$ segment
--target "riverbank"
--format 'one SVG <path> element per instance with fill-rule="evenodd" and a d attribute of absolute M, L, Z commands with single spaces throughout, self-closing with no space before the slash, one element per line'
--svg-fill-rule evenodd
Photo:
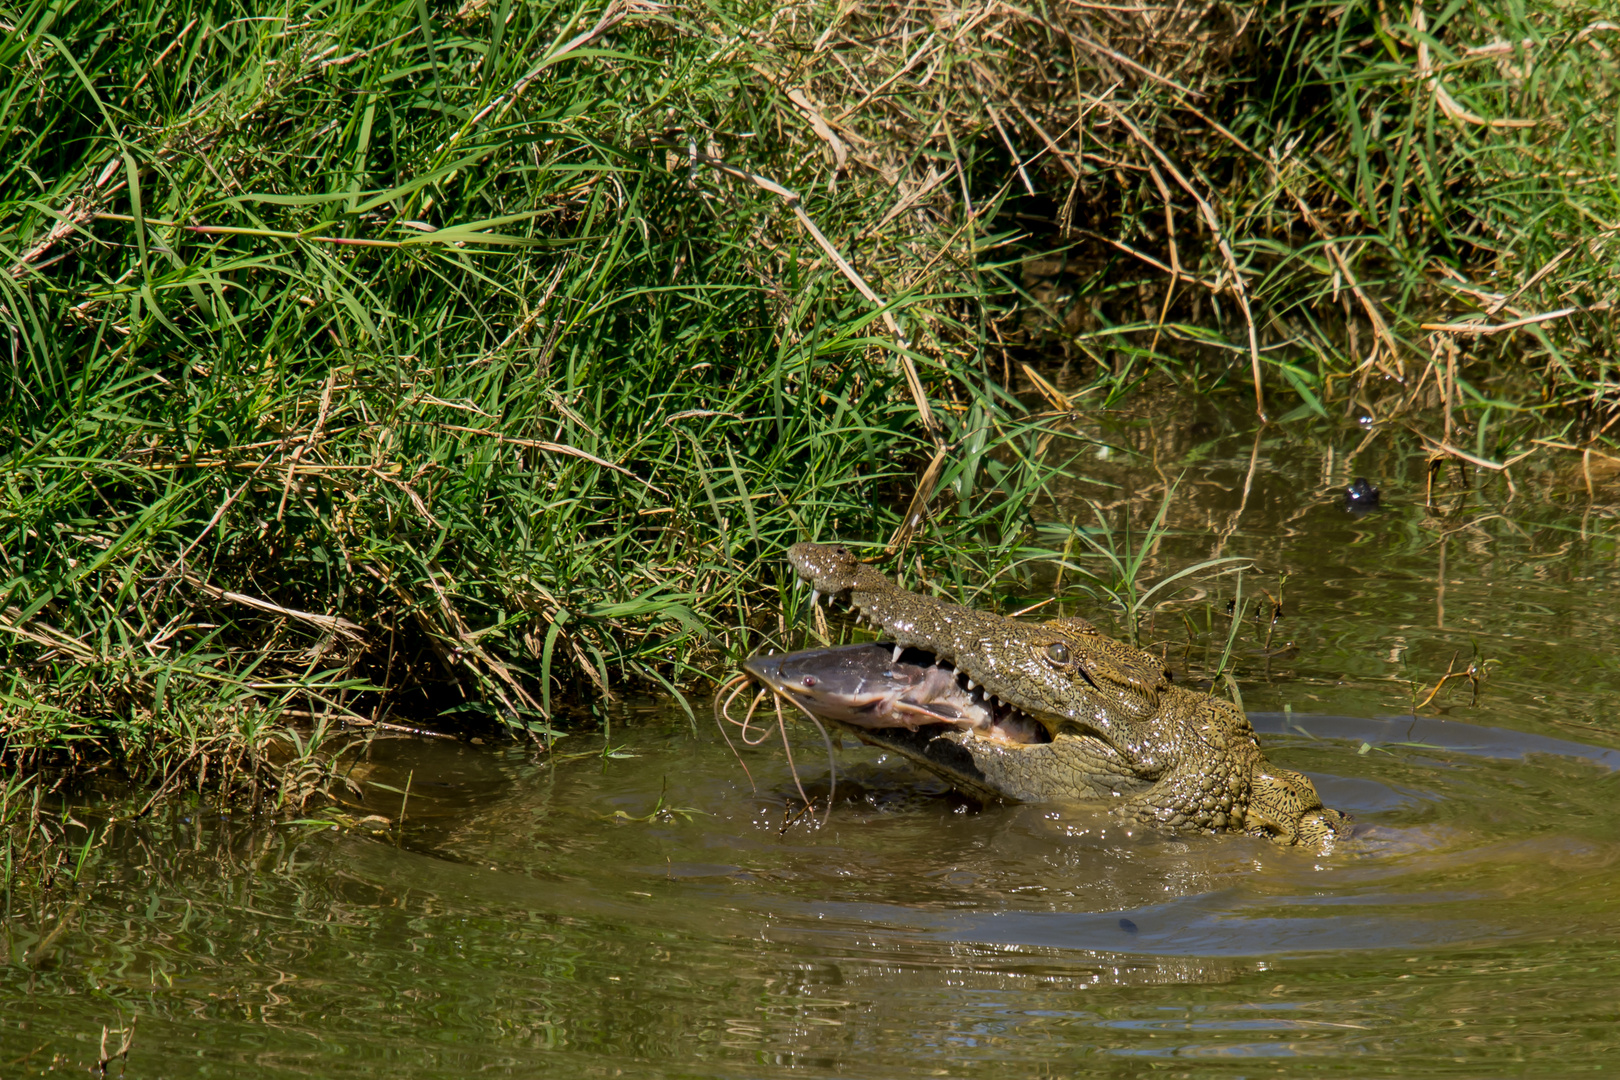
<path fill-rule="evenodd" d="M 16 777 L 109 762 L 159 793 L 206 789 L 289 806 L 324 790 L 332 738 L 400 726 L 549 741 L 589 726 L 604 696 L 628 685 L 701 690 L 722 659 L 756 649 L 793 613 L 778 552 L 806 535 L 905 541 L 909 499 L 934 510 L 912 551 L 936 572 L 982 581 L 1021 557 L 1032 496 L 1065 456 L 1051 441 L 1068 411 L 1099 408 L 1148 377 L 1245 395 L 1271 419 L 1349 409 L 1382 420 L 1432 408 L 1437 443 L 1498 466 L 1539 438 L 1608 454 L 1620 189 L 1615 183 L 1616 32 L 1594 3 L 1435 15 L 1362 5 L 1209 8 L 682 6 L 630 0 L 600 8 L 396 5 L 222 22 L 186 6 L 31 8 L 6 33 L 9 171 L 0 190 L 13 393 L 0 405 L 0 659 L 4 758 Z"/>

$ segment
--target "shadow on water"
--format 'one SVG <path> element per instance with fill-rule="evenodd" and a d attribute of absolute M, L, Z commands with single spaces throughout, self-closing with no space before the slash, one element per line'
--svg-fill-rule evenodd
<path fill-rule="evenodd" d="M 104 1033 L 137 1019 L 130 1076 L 768 1075 L 1131 1075 L 1155 1063 L 1183 1076 L 1278 1074 L 1514 1075 L 1604 1067 L 1620 1049 L 1616 1018 L 1620 755 L 1611 736 L 1617 584 L 1612 545 L 1593 506 L 1552 493 L 1530 502 L 1471 485 L 1461 509 L 1424 507 L 1416 449 L 1394 443 L 1367 448 L 1349 468 L 1333 433 L 1267 432 L 1263 456 L 1251 432 L 1159 445 L 1159 468 L 1101 449 L 1083 472 L 1107 483 L 1061 492 L 1053 521 L 1104 496 L 1154 512 L 1168 462 L 1185 469 L 1174 528 L 1153 554 L 1154 576 L 1220 553 L 1249 555 L 1283 594 L 1284 623 L 1242 627 L 1236 655 L 1245 699 L 1272 759 L 1310 774 L 1327 802 L 1356 815 L 1356 836 L 1325 856 L 1240 837 L 1173 836 L 1129 826 L 1085 806 L 1031 805 L 978 809 L 870 747 L 841 752 L 837 800 L 824 827 L 803 815 L 781 749 L 747 751 L 754 789 L 723 743 L 660 702 L 621 706 L 613 730 L 635 756 L 603 757 L 582 733 L 564 740 L 556 757 L 400 740 L 375 742 L 363 778 L 380 782 L 336 824 L 245 821 L 200 807 L 112 827 L 76 881 L 8 895 L 0 936 L 0 1076 L 29 1075 L 96 1062 Z M 1154 615 L 1143 637 L 1195 675 L 1231 625 L 1220 618 L 1232 583 L 1221 578 Z M 1476 702 L 1465 685 L 1411 714 L 1458 649 L 1494 662 Z M 1353 473 L 1378 477 L 1382 508 L 1356 517 L 1334 501 Z M 795 752 L 807 790 L 825 797 L 828 775 L 813 734 Z M 366 813 L 396 818 L 406 777 L 412 790 L 403 828 L 366 832 Z M 1150 437 L 1133 421 L 1095 435 L 1115 448 Z M 104 809 L 72 807 L 85 828 L 100 827 Z"/>

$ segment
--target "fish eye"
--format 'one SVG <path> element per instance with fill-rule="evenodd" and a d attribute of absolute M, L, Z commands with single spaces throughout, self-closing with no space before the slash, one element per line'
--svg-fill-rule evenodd
<path fill-rule="evenodd" d="M 802 679 L 802 684 L 807 687 L 814 687 L 818 682 L 817 676 L 809 675 L 805 675 Z"/>
<path fill-rule="evenodd" d="M 1046 651 L 1047 658 L 1053 663 L 1059 665 L 1067 665 L 1070 661 L 1070 653 L 1068 647 L 1063 642 L 1055 642 L 1048 645 Z"/>

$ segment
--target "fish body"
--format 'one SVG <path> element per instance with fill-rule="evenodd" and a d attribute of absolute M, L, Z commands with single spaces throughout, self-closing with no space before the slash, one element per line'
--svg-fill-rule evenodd
<path fill-rule="evenodd" d="M 1046 742 L 1049 737 L 1039 723 L 985 695 L 982 690 L 970 690 L 956 669 L 938 663 L 926 651 L 875 644 L 856 644 L 769 656 L 755 656 L 742 666 L 758 683 L 793 701 L 814 716 L 866 731 L 901 727 L 913 731 L 929 725 L 945 725 L 983 738 L 1008 743 Z"/>

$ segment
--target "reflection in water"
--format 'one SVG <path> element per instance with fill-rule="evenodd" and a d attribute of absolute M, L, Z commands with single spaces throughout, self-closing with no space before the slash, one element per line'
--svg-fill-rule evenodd
<path fill-rule="evenodd" d="M 829 824 L 794 817 L 796 787 L 778 753 L 751 752 L 755 792 L 715 733 L 696 733 L 662 705 L 622 708 L 613 730 L 638 756 L 610 759 L 587 752 L 534 761 L 525 753 L 383 740 L 373 746 L 368 778 L 413 791 L 402 833 L 244 820 L 197 809 L 114 826 L 77 881 L 7 895 L 0 944 L 0 1076 L 28 1075 L 96 1061 L 102 1030 L 139 1015 L 130 1075 L 883 1075 L 1133 1074 L 1159 1059 L 1183 1076 L 1287 1072 L 1294 1057 L 1327 1074 L 1461 1075 L 1569 1071 L 1611 1064 L 1619 1045 L 1611 989 L 1620 975 L 1614 896 L 1620 754 L 1591 722 L 1612 723 L 1615 570 L 1608 542 L 1567 522 L 1555 502 L 1489 504 L 1492 492 L 1446 492 L 1439 516 L 1424 510 L 1421 454 L 1370 443 L 1354 457 L 1278 428 L 1226 438 L 1202 419 L 1161 435 L 1158 469 L 1100 459 L 1090 471 L 1151 517 L 1164 476 L 1186 469 L 1169 534 L 1151 555 L 1155 577 L 1218 553 L 1253 557 L 1284 604 L 1286 652 L 1257 624 L 1238 639 L 1245 698 L 1274 761 L 1309 772 L 1327 802 L 1357 816 L 1356 838 L 1324 857 L 1240 837 L 1165 836 L 1071 805 L 975 808 L 867 747 L 846 750 Z M 1155 615 L 1143 632 L 1194 678 L 1226 640 L 1224 582 Z M 1498 663 L 1473 709 L 1466 689 L 1436 699 L 1449 718 L 1402 716 L 1471 641 Z M 1339 502 L 1354 475 L 1374 477 L 1383 508 L 1355 518 Z M 827 791 L 812 734 L 797 757 L 811 794 Z M 398 813 L 398 797 L 378 786 L 348 820 Z M 1128 421 L 1102 435 L 1146 446 L 1147 432 Z M 1056 520 L 1103 490 L 1078 486 Z M 90 805 L 71 812 L 93 828 L 106 813 Z"/>

